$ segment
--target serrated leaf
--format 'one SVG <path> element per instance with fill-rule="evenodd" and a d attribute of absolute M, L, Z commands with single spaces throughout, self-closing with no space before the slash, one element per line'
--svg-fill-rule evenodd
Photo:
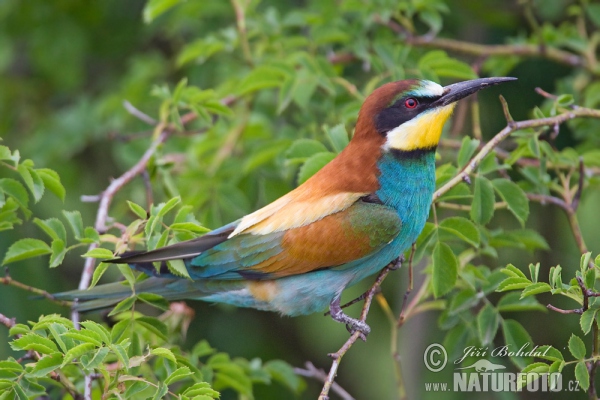
<path fill-rule="evenodd" d="M 13 243 L 9 248 L 5 255 L 2 265 L 4 265 L 21 260 L 52 253 L 51 248 L 44 242 L 40 240 L 31 238 L 25 238 Z"/>
<path fill-rule="evenodd" d="M 294 371 L 293 367 L 281 360 L 272 360 L 264 363 L 264 369 L 276 380 L 290 389 L 294 394 L 300 394 L 305 389 L 306 385 L 305 381 L 298 376 Z"/>
<path fill-rule="evenodd" d="M 55 218 L 51 218 L 44 220 L 34 218 L 33 222 L 45 232 L 50 238 L 54 240 L 58 239 L 64 242 L 67 240 L 65 228 L 63 224 L 59 219 Z"/>
<path fill-rule="evenodd" d="M 17 170 L 21 176 L 26 185 L 29 189 L 33 196 L 36 203 L 42 198 L 45 189 L 44 184 L 38 173 L 31 167 L 32 163 L 27 163 L 23 162 L 17 166 Z"/>
<path fill-rule="evenodd" d="M 82 363 L 84 367 L 85 368 L 89 370 L 98 368 L 102 363 L 110 351 L 111 350 L 107 347 L 101 347 L 88 359 L 86 363 Z"/>
<path fill-rule="evenodd" d="M 526 275 L 519 269 L 513 265 L 511 264 L 507 264 L 507 266 L 501 270 L 501 272 L 512 277 L 522 278 L 527 279 Z"/>
<path fill-rule="evenodd" d="M 507 179 L 500 178 L 492 181 L 494 188 L 502 200 L 506 202 L 509 209 L 521 224 L 523 227 L 529 215 L 529 202 L 525 193 L 517 184 Z"/>
<path fill-rule="evenodd" d="M 513 290 L 523 289 L 528 286 L 532 284 L 527 278 L 516 278 L 512 277 L 508 278 L 501 282 L 496 291 L 500 292 L 504 291 Z"/>
<path fill-rule="evenodd" d="M 93 351 L 96 349 L 96 345 L 89 343 L 83 343 L 72 348 L 65 354 L 62 366 L 63 367 L 68 364 L 75 359 L 80 357 L 83 355 Z"/>
<path fill-rule="evenodd" d="M 64 241 L 60 239 L 54 239 L 51 244 L 51 249 L 52 253 L 49 262 L 49 267 L 54 268 L 60 265 L 63 261 L 67 251 Z"/>
<path fill-rule="evenodd" d="M 474 178 L 473 189 L 473 199 L 470 212 L 470 217 L 475 223 L 483 225 L 487 224 L 493 216 L 494 212 L 494 199 L 495 201 L 493 186 L 488 179 L 478 176 Z"/>
<path fill-rule="evenodd" d="M 439 297 L 450 291 L 454 287 L 458 274 L 458 262 L 455 255 L 447 244 L 440 242 L 438 242 L 434 248 L 433 253 L 433 263 L 432 280 L 433 290 L 435 297 Z"/>
<path fill-rule="evenodd" d="M 167 341 L 168 330 L 166 325 L 162 322 L 155 318 L 149 317 L 140 317 L 135 320 L 135 323 L 140 325 L 162 339 L 162 340 Z"/>
<path fill-rule="evenodd" d="M 101 278 L 110 265 L 109 263 L 105 263 L 101 262 L 95 269 L 93 273 L 92 281 L 89 287 L 90 289 L 94 287 Z"/>
<path fill-rule="evenodd" d="M 549 284 L 542 282 L 537 282 L 539 283 L 534 283 L 527 286 L 523 289 L 521 296 L 521 298 L 541 293 L 550 292 L 552 289 Z"/>
<path fill-rule="evenodd" d="M 152 306 L 160 309 L 165 311 L 169 309 L 169 302 L 163 297 L 159 295 L 152 293 L 138 293 L 138 299 Z"/>
<path fill-rule="evenodd" d="M 195 396 L 205 396 L 209 399 L 216 399 L 220 397 L 219 393 L 211 388 L 209 383 L 205 382 L 198 382 L 193 385 L 185 390 L 183 393 L 183 395 L 189 398 L 195 398 Z"/>
<path fill-rule="evenodd" d="M 136 279 L 131 268 L 128 264 L 116 264 L 118 269 L 125 278 L 131 287 L 133 288 Z"/>
<path fill-rule="evenodd" d="M 590 331 L 596 315 L 598 309 L 589 309 L 585 311 L 581 314 L 580 321 L 580 326 L 585 336 L 586 335 L 590 332 Z"/>
<path fill-rule="evenodd" d="M 88 258 L 105 259 L 110 258 L 114 258 L 114 256 L 113 252 L 107 249 L 103 248 L 95 248 L 91 250 L 90 250 L 81 256 L 81 257 Z"/>
<path fill-rule="evenodd" d="M 473 139 L 467 136 L 465 136 L 462 141 L 457 157 L 457 166 L 461 169 L 466 165 L 471 158 L 474 153 L 477 149 L 480 143 L 479 139 Z"/>
<path fill-rule="evenodd" d="M 60 367 L 63 361 L 63 354 L 59 352 L 55 352 L 47 355 L 37 361 L 33 369 L 29 374 L 29 375 L 40 378 L 45 376 L 56 369 Z"/>
<path fill-rule="evenodd" d="M 480 237 L 479 231 L 477 228 L 472 222 L 465 218 L 461 217 L 451 217 L 445 219 L 440 223 L 439 228 L 449 233 L 470 244 L 475 247 L 479 247 Z"/>
<path fill-rule="evenodd" d="M 178 204 L 182 201 L 180 197 L 174 197 L 165 203 L 161 203 L 159 206 L 159 210 L 157 214 L 157 217 L 162 218 Z"/>
<path fill-rule="evenodd" d="M 67 220 L 73 232 L 75 238 L 78 239 L 84 237 L 84 230 L 83 223 L 81 215 L 79 211 L 69 211 L 63 210 L 63 214 Z"/>
<path fill-rule="evenodd" d="M 581 388 L 585 391 L 587 391 L 589 387 L 590 383 L 589 378 L 589 373 L 585 362 L 584 361 L 580 361 L 576 364 L 575 369 L 575 377 L 579 384 Z"/>
<path fill-rule="evenodd" d="M 115 354 L 116 354 L 122 366 L 127 370 L 128 368 L 129 362 L 129 358 L 125 349 L 121 344 L 114 344 L 110 346 Z"/>
<path fill-rule="evenodd" d="M 103 343 L 107 344 L 111 343 L 111 341 L 110 332 L 103 326 L 93 321 L 84 321 L 80 324 L 88 330 L 92 331 L 98 334 L 101 339 Z"/>
<path fill-rule="evenodd" d="M 184 277 L 190 279 L 192 279 L 191 278 L 183 260 L 167 260 L 167 266 L 169 270 L 169 271 L 178 276 Z"/>
<path fill-rule="evenodd" d="M 19 182 L 13 179 L 8 178 L 0 179 L 0 191 L 11 196 L 19 205 L 23 210 L 27 210 L 29 200 L 29 196 L 26 190 L 23 185 Z M 30 215 L 29 211 L 26 215 Z"/>
<path fill-rule="evenodd" d="M 188 367 L 180 367 L 174 371 L 165 379 L 164 384 L 169 385 L 177 381 L 184 379 L 189 376 L 193 374 Z"/>
<path fill-rule="evenodd" d="M 541 304 L 533 297 L 529 297 L 521 298 L 520 293 L 516 292 L 512 292 L 506 294 L 498 301 L 497 306 L 498 311 L 503 313 L 506 312 L 538 311 L 544 312 L 548 309 Z"/>
<path fill-rule="evenodd" d="M 165 358 L 173 362 L 174 363 L 176 363 L 176 359 L 174 355 L 170 350 L 165 348 L 160 347 L 151 350 L 150 353 L 153 355 Z"/>
<path fill-rule="evenodd" d="M 37 173 L 42 180 L 45 187 L 48 189 L 62 201 L 64 202 L 65 197 L 66 193 L 65 189 L 61 182 L 60 177 L 56 171 L 50 169 L 42 168 L 40 169 L 36 169 Z"/>
<path fill-rule="evenodd" d="M 63 336 L 87 343 L 90 343 L 99 348 L 102 344 L 102 339 L 99 334 L 95 332 L 90 330 L 85 329 L 83 330 L 72 330 L 64 334 Z"/>
<path fill-rule="evenodd" d="M 580 360 L 585 358 L 586 354 L 586 348 L 583 340 L 576 335 L 572 334 L 569 340 L 568 344 L 569 350 L 575 359 L 579 359 Z"/>
<path fill-rule="evenodd" d="M 131 211 L 135 214 L 141 219 L 146 219 L 148 215 L 148 214 L 144 208 L 137 204 L 131 201 L 127 201 L 127 203 Z"/>
<path fill-rule="evenodd" d="M 131 296 L 119 302 L 108 315 L 108 316 L 112 316 L 125 311 L 129 310 L 134 304 L 136 300 L 136 296 Z"/>

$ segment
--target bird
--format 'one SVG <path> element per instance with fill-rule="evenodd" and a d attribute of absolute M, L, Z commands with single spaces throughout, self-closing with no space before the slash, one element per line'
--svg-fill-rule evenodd
<path fill-rule="evenodd" d="M 193 299 L 278 312 L 283 315 L 294 316 L 322 312 L 328 308 L 333 319 L 346 325 L 350 332 L 358 331 L 366 337 L 371 328 L 365 322 L 344 314 L 340 301 L 343 290 L 380 271 L 391 263 L 398 263 L 402 254 L 416 241 L 428 218 L 435 186 L 435 155 L 444 124 L 452 113 L 457 101 L 484 88 L 515 80 L 510 77 L 493 77 L 465 81 L 443 86 L 431 81 L 414 79 L 389 82 L 374 90 L 365 100 L 359 112 L 353 136 L 348 145 L 335 158 L 302 184 L 282 197 L 252 213 L 197 238 L 146 252 L 125 253 L 120 257 L 105 262 L 128 264 L 134 269 L 145 273 L 150 277 L 135 284 L 135 293 L 147 292 L 161 295 L 167 300 Z M 97 286 L 88 290 L 59 293 L 56 298 L 77 300 L 76 307 L 82 311 L 106 308 L 130 296 L 132 288 L 117 282 Z M 190 278 L 183 278 L 168 271 L 166 261 L 183 260 Z M 160 269 L 153 265 L 161 262 Z"/>

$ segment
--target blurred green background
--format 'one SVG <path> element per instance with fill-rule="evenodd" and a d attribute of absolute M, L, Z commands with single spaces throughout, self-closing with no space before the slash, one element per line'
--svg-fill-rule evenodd
<path fill-rule="evenodd" d="M 174 85 L 186 76 L 190 84 L 225 95 L 236 84 L 230 77 L 245 74 L 252 66 L 244 66 L 244 57 L 235 36 L 235 14 L 229 2 L 188 0 L 147 24 L 141 17 L 146 1 L 1 0 L 0 5 L 0 136 L 6 145 L 35 161 L 36 166 L 56 169 L 68 193 L 64 204 L 54 197 L 47 197 L 33 208 L 39 218 L 57 217 L 60 209 L 80 210 L 87 226 L 93 224 L 97 204 L 80 202 L 80 196 L 100 193 L 110 181 L 131 166 L 147 147 L 151 128 L 130 115 L 121 104 L 125 100 L 155 118 L 162 100 L 150 94 L 155 85 Z M 293 103 L 285 113 L 278 113 L 270 95 L 259 93 L 248 103 L 233 106 L 234 122 L 246 118 L 245 131 L 225 160 L 215 160 L 215 153 L 235 124 L 231 119 L 220 119 L 206 132 L 172 138 L 166 146 L 180 172 L 173 183 L 186 204 L 193 204 L 199 221 L 211 228 L 240 217 L 295 187 L 297 168 L 285 164 L 282 155 L 293 139 L 303 137 L 322 138 L 321 125 L 353 122 L 357 109 L 347 96 L 332 96 L 324 91 L 305 109 Z M 234 356 L 283 359 L 299 367 L 308 359 L 321 368 L 328 368 L 331 360 L 325 355 L 338 349 L 348 335 L 344 327 L 319 314 L 291 319 L 270 313 L 188 302 L 197 311 L 185 343 L 189 346 L 202 339 Z M 392 9 L 397 2 L 353 2 L 344 15 L 335 1 L 270 1 L 253 4 L 250 41 L 254 44 L 268 36 L 271 47 L 288 46 L 280 22 L 285 20 L 308 42 L 302 44 L 315 53 L 368 50 L 370 42 L 392 34 L 381 29 L 366 28 L 361 22 L 361 3 L 367 10 L 364 18 L 371 17 L 374 9 Z M 575 69 L 541 58 L 520 59 L 506 74 L 520 78 L 516 83 L 480 93 L 483 136 L 488 139 L 505 125 L 497 95 L 503 93 L 516 120 L 529 118 L 533 107 L 543 102 L 533 89 L 538 86 L 551 93 L 568 89 L 577 76 Z M 522 7 L 517 1 L 489 0 L 447 0 L 441 36 L 479 43 L 494 44 L 530 35 Z M 375 328 L 366 343 L 355 344 L 344 360 L 337 381 L 358 399 L 392 399 L 395 385 L 389 349 L 389 330 L 380 307 L 374 306 L 368 321 Z M 450 382 L 449 376 L 428 373 L 423 365 L 423 351 L 428 345 L 444 338 L 436 323 L 439 314 L 430 311 L 411 320 L 399 332 L 400 352 L 409 398 L 519 398 L 514 394 L 455 394 L 424 393 L 423 382 Z M 560 264 L 569 272 L 577 267 L 578 252 L 564 214 L 558 209 L 531 203 L 532 213 L 526 226 L 541 233 L 552 249 L 534 254 L 518 250 L 502 251 L 498 260 L 488 260 L 492 269 L 510 262 L 523 268 L 531 261 L 540 261 L 544 277 L 550 266 Z M 49 270 L 45 258 L 10 264 L 11 277 L 52 293 L 77 288 L 83 261 L 78 255 L 70 255 L 61 267 Z M 563 345 L 578 327 L 578 318 L 538 312 L 512 316 L 522 322 L 537 344 Z M 28 293 L 7 286 L 0 288 L 0 312 L 23 322 L 56 311 L 68 317 L 69 310 L 44 301 L 31 301 Z M 600 251 L 600 193 L 596 190 L 585 191 L 578 213 L 586 242 L 595 255 Z M 557 0 L 533 2 L 536 19 L 557 25 L 568 17 L 569 7 L 576 2 Z M 144 204 L 144 183 L 138 178 L 116 197 L 110 215 L 119 220 L 127 217 L 126 198 Z M 359 61 L 334 66 L 351 83 L 364 89 L 375 72 Z M 383 285 L 385 295 L 397 313 L 406 287 L 406 271 L 393 272 Z M 0 255 L 19 237 L 43 237 L 38 229 L 27 222 L 15 231 L 0 232 Z M 600 135 L 582 139 L 567 128 L 561 130 L 559 146 L 593 146 L 600 142 Z M 189 62 L 181 59 L 182 48 L 197 40 L 204 40 L 206 53 Z M 290 398 L 285 388 L 256 386 L 255 398 Z M 0 325 L 0 359 L 12 354 L 7 344 L 7 329 Z M 518 226 L 508 213 L 501 212 L 491 225 Z M 321 385 L 311 380 L 301 398 L 316 398 Z M 155 198 L 162 201 L 170 190 L 162 180 L 155 185 Z M 351 299 L 364 290 L 368 282 L 348 290 L 344 298 Z M 554 305 L 570 308 L 569 302 L 553 300 Z M 408 69 L 397 74 L 409 77 L 416 75 Z M 269 53 L 270 49 L 257 46 L 252 51 Z M 223 392 L 223 399 L 235 398 L 234 392 Z M 549 398 L 541 393 L 521 398 Z M 356 39 L 358 30 L 363 29 L 366 36 Z M 419 282 L 422 265 L 416 267 Z M 215 48 L 205 45 L 214 39 Z M 118 279 L 116 273 L 104 280 Z"/>

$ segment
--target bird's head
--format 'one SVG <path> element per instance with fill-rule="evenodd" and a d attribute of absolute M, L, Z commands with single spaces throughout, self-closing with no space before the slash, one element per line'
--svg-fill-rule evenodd
<path fill-rule="evenodd" d="M 432 150 L 437 147 L 442 131 L 443 126 L 451 114 L 457 101 L 484 88 L 517 79 L 508 77 L 468 80 L 443 87 L 431 81 L 423 80 L 405 80 L 388 83 L 375 90 L 366 100 L 361 109 L 355 135 L 378 135 L 384 151 L 410 152 L 416 150 Z"/>

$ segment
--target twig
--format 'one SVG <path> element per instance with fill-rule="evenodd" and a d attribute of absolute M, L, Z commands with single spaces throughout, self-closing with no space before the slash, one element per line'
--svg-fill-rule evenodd
<path fill-rule="evenodd" d="M 241 45 L 245 60 L 249 65 L 253 65 L 253 62 L 248 40 L 246 26 L 245 13 L 245 9 L 251 1 L 247 0 L 231 0 L 231 3 L 234 9 L 236 17 L 236 23 Z M 246 3 L 242 4 L 243 1 Z"/>
<path fill-rule="evenodd" d="M 346 353 L 358 339 L 361 335 L 363 333 L 359 331 L 355 331 L 339 350 L 335 353 L 329 355 L 333 360 L 332 364 L 319 397 L 318 400 L 327 400 L 329 399 L 328 395 L 334 381 L 340 363 L 343 357 Z M 374 283 L 369 290 L 364 303 L 359 320 L 365 322 L 374 296 L 377 290 L 391 269 L 388 264 L 378 275 Z"/>
<path fill-rule="evenodd" d="M 307 361 L 305 364 L 305 368 L 294 368 L 294 372 L 298 375 L 310 378 L 316 379 L 324 383 L 327 379 L 327 374 L 323 370 L 316 367 L 311 362 Z M 337 394 L 344 400 L 354 400 L 354 398 L 344 389 L 337 383 L 333 381 L 331 388 L 331 390 Z"/>
<path fill-rule="evenodd" d="M 148 115 L 144 113 L 131 104 L 128 100 L 124 100 L 122 104 L 127 111 L 128 112 L 135 117 L 144 122 L 150 125 L 155 126 L 158 122 Z"/>
<path fill-rule="evenodd" d="M 550 60 L 573 67 L 583 67 L 594 74 L 598 71 L 592 71 L 589 65 L 585 59 L 577 55 L 552 47 L 545 47 L 543 52 L 537 44 L 491 45 L 485 45 L 444 38 L 434 38 L 419 36 L 409 36 L 404 39 L 406 43 L 414 46 L 429 47 L 478 56 L 484 55 L 488 56 L 499 55 L 512 56 L 543 57 Z M 404 34 L 406 32 L 399 32 Z"/>
<path fill-rule="evenodd" d="M 37 295 L 42 296 L 62 306 L 70 307 L 72 304 L 72 302 L 57 299 L 51 294 L 47 291 L 30 286 L 15 280 L 8 275 L 4 277 L 0 277 L 0 284 L 3 284 L 12 286 L 28 291 Z"/>
<path fill-rule="evenodd" d="M 9 318 L 4 315 L 0 313 L 0 323 L 4 325 L 9 329 L 15 326 L 16 322 L 15 318 Z"/>
<path fill-rule="evenodd" d="M 481 161 L 505 139 L 512 133 L 518 130 L 535 127 L 546 126 L 551 126 L 555 124 L 560 124 L 572 119 L 579 117 L 585 117 L 600 118 L 600 111 L 581 107 L 581 108 L 560 114 L 554 117 L 521 121 L 511 123 L 510 119 L 507 119 L 507 126 L 503 129 L 487 143 L 481 149 L 469 162 L 465 168 L 443 186 L 434 193 L 433 197 L 434 201 L 439 198 L 459 183 L 463 181 L 464 177 L 468 176 L 475 171 Z"/>

